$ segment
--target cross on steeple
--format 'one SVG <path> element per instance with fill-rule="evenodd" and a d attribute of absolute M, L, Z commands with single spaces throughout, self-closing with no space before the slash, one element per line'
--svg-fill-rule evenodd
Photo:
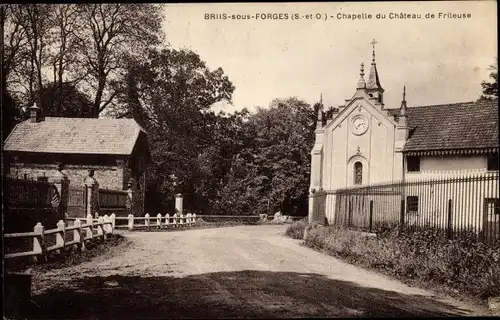
<path fill-rule="evenodd" d="M 372 55 L 373 57 L 373 61 L 375 61 L 375 46 L 378 42 L 374 39 L 369 43 L 373 46 L 373 51 Z"/>

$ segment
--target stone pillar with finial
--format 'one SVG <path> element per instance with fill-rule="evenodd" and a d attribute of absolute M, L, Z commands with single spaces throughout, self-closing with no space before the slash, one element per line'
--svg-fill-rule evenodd
<path fill-rule="evenodd" d="M 136 179 L 130 178 L 127 184 L 127 207 L 129 214 L 135 215 L 135 211 L 134 200 L 135 202 L 134 195 L 134 191 L 133 187 L 135 180 Z"/>
<path fill-rule="evenodd" d="M 65 215 L 67 212 L 69 196 L 69 188 L 70 180 L 68 179 L 66 174 L 62 172 L 64 166 L 62 163 L 58 163 L 56 173 L 49 177 L 49 182 L 53 184 L 55 188 L 54 188 L 53 192 L 54 192 L 52 199 L 52 205 L 58 209 L 58 220 L 65 220 Z"/>
<path fill-rule="evenodd" d="M 92 169 L 90 169 L 87 177 L 84 182 L 86 190 L 87 198 L 86 212 L 81 216 L 84 217 L 89 214 L 93 215 L 97 212 L 99 212 L 99 186 L 98 182 L 94 176 L 96 172 Z"/>

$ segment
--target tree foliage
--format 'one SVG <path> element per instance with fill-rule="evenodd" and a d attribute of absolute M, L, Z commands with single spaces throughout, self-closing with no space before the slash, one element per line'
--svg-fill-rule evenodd
<path fill-rule="evenodd" d="M 482 89 L 483 87 L 483 92 L 480 98 L 482 100 L 493 100 L 498 99 L 498 58 L 496 58 L 494 64 L 493 64 L 489 67 L 490 73 L 489 78 L 490 76 L 490 81 L 484 81 L 481 83 Z"/>
<path fill-rule="evenodd" d="M 213 148 L 218 137 L 215 128 L 226 125 L 226 121 L 218 117 L 209 110 L 212 104 L 224 100 L 230 100 L 235 87 L 221 69 L 210 70 L 197 54 L 188 50 L 162 49 L 164 50 L 150 50 L 148 55 L 142 59 L 136 59 L 132 57 L 128 60 L 128 68 L 123 81 L 118 83 L 115 90 L 119 93 L 119 102 L 124 106 L 109 111 L 115 116 L 133 117 L 148 131 L 154 163 L 148 174 L 150 176 L 147 194 L 158 203 L 165 205 L 173 198 L 174 192 L 181 191 L 185 194 L 185 199 L 198 197 L 204 192 L 198 192 L 201 185 L 206 184 L 200 158 L 207 157 L 207 149 Z M 173 187 L 173 182 L 178 183 L 178 190 Z"/>
<path fill-rule="evenodd" d="M 88 96 L 77 89 L 73 83 L 63 82 L 61 91 L 61 84 L 53 82 L 46 86 L 39 92 L 37 94 L 40 98 L 41 103 L 44 105 L 44 116 L 63 117 L 83 117 L 81 118 L 93 117 L 92 110 L 93 103 Z"/>
<path fill-rule="evenodd" d="M 162 43 L 164 37 L 161 27 L 163 17 L 161 4 L 106 4 L 2 4 L 2 16 L 5 26 L 4 31 L 5 49 L 2 63 L 3 83 L 7 84 L 10 94 L 18 100 L 22 107 L 28 107 L 32 101 L 36 101 L 40 107 L 45 108 L 39 95 L 50 82 L 58 83 L 59 91 L 63 91 L 63 83 L 67 82 L 90 95 L 92 100 L 91 115 L 96 118 L 106 108 L 116 103 L 118 93 L 114 91 L 114 83 L 123 78 L 128 56 L 141 56 L 150 48 L 158 46 Z M 60 103 L 54 107 L 59 108 Z"/>
<path fill-rule="evenodd" d="M 307 104 L 296 98 L 274 100 L 271 104 L 269 109 L 261 109 L 243 125 L 242 148 L 236 155 L 227 178 L 227 182 L 222 191 L 222 196 L 215 211 L 227 214 L 271 213 L 277 210 L 290 214 L 296 214 L 305 213 L 307 201 L 310 165 L 310 152 L 313 143 L 314 125 L 314 110 Z"/>

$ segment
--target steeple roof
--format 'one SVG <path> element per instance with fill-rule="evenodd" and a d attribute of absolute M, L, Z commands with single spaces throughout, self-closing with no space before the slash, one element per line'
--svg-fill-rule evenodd
<path fill-rule="evenodd" d="M 368 89 L 382 89 L 380 82 L 378 73 L 375 58 L 375 44 L 377 43 L 374 38 L 371 43 L 373 47 L 372 60 L 369 76 L 366 87 Z"/>

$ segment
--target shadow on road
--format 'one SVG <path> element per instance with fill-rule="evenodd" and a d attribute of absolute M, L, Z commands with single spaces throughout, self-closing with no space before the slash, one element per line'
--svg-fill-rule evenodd
<path fill-rule="evenodd" d="M 305 273 L 254 271 L 212 273 L 188 276 L 183 278 L 166 277 L 146 277 L 126 276 L 92 277 L 76 279 L 64 288 L 54 288 L 32 298 L 38 306 L 29 317 L 42 318 L 116 319 L 131 318 L 143 318 L 263 318 L 292 317 L 327 317 L 426 316 L 441 316 L 466 314 L 461 310 L 422 296 L 400 294 L 395 292 L 358 286 L 351 282 L 333 280 L 319 274 Z"/>

